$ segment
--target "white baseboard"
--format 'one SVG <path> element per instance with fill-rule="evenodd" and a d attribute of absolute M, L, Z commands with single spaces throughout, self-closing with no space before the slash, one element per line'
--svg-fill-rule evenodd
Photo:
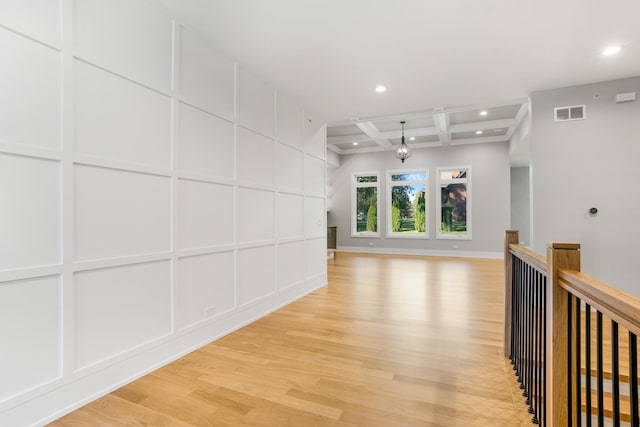
<path fill-rule="evenodd" d="M 503 259 L 503 252 L 475 251 L 445 250 L 409 249 L 397 248 L 363 247 L 356 247 L 338 246 L 336 250 L 338 252 L 363 253 L 374 254 L 407 255 L 449 257 L 480 258 L 495 259 Z"/>
<path fill-rule="evenodd" d="M 324 273 L 308 279 L 300 284 L 273 294 L 272 296 L 240 308 L 208 324 L 194 328 L 187 333 L 178 335 L 159 345 L 152 346 L 125 359 L 41 394 L 0 413 L 0 426 L 41 426 L 49 423 L 96 399 L 105 395 L 153 371 L 270 313 L 328 284 Z"/>

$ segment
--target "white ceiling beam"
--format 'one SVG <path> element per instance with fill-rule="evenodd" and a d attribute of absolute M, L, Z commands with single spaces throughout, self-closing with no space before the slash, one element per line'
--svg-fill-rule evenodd
<path fill-rule="evenodd" d="M 435 127 L 429 127 L 427 128 L 423 128 L 405 129 L 405 137 L 415 137 L 433 135 L 437 135 L 439 130 Z M 392 139 L 399 138 L 403 135 L 401 129 L 395 131 L 381 132 L 380 135 L 381 138 Z"/>
<path fill-rule="evenodd" d="M 509 139 L 510 139 L 514 132 L 516 131 L 523 119 L 525 117 L 529 110 L 529 103 L 527 102 L 521 106 L 517 114 L 515 120 L 518 122 L 508 130 L 507 135 Z"/>
<path fill-rule="evenodd" d="M 380 133 L 379 129 L 371 122 L 358 122 L 354 124 L 372 140 L 376 142 L 380 147 L 388 148 L 392 146 L 391 142 L 387 139 L 379 137 Z"/>
<path fill-rule="evenodd" d="M 354 154 L 376 152 L 385 152 L 383 151 L 392 152 L 395 147 L 388 148 L 378 147 L 366 147 L 368 148 L 363 148 L 343 149 L 341 154 Z M 438 142 L 434 141 L 432 142 L 413 143 L 409 146 L 413 149 L 420 148 L 428 148 L 439 147 L 442 145 Z"/>
<path fill-rule="evenodd" d="M 356 135 L 349 135 L 339 136 L 327 137 L 327 142 L 329 145 L 333 144 L 337 144 L 357 142 L 362 142 L 372 140 L 367 135 L 361 134 Z"/>
<path fill-rule="evenodd" d="M 511 119 L 491 120 L 466 123 L 452 125 L 450 128 L 451 133 L 467 132 L 469 131 L 486 130 L 502 128 L 510 128 L 517 125 L 518 123 L 517 119 L 513 118 Z"/>
<path fill-rule="evenodd" d="M 503 135 L 501 136 L 496 136 L 473 138 L 469 138 L 456 140 L 452 140 L 449 145 L 462 145 L 486 143 L 499 142 L 505 142 L 509 140 Z M 383 152 L 385 151 L 392 152 L 394 147 L 389 148 L 379 147 L 368 147 L 366 148 L 362 148 L 344 149 L 340 150 L 340 154 L 356 154 L 360 153 Z M 409 146 L 413 149 L 441 147 L 441 143 L 438 141 L 413 143 Z"/>
<path fill-rule="evenodd" d="M 327 149 L 332 151 L 339 155 L 344 154 L 344 150 L 334 145 L 327 144 Z"/>
<path fill-rule="evenodd" d="M 327 144 L 338 144 L 369 141 L 373 140 L 369 136 L 362 134 L 350 135 L 327 137 Z M 435 127 L 430 127 L 426 128 L 405 129 L 405 137 L 413 137 L 437 135 L 439 130 Z M 384 139 L 386 140 L 400 138 L 402 134 L 401 130 L 393 131 L 379 132 L 378 139 Z"/>
<path fill-rule="evenodd" d="M 501 135 L 499 136 L 492 136 L 472 138 L 466 138 L 454 140 L 450 141 L 450 145 L 464 145 L 484 143 L 499 142 L 503 142 L 508 141 L 507 135 Z"/>
<path fill-rule="evenodd" d="M 378 152 L 389 151 L 389 152 L 393 151 L 393 147 L 389 148 L 381 147 L 379 146 L 377 147 L 356 148 L 350 149 L 342 149 L 343 153 L 341 154 L 354 154 L 363 153 Z"/>
<path fill-rule="evenodd" d="M 451 139 L 449 117 L 448 113 L 442 112 L 434 112 L 433 117 L 434 122 L 435 126 L 438 130 L 438 135 L 441 145 L 448 145 Z"/>
<path fill-rule="evenodd" d="M 356 117 L 351 119 L 336 121 L 328 123 L 328 127 L 341 126 L 355 124 L 359 122 L 373 122 L 381 120 L 391 120 L 395 121 L 406 120 L 419 117 L 430 116 L 433 114 L 434 109 L 424 111 L 419 111 L 401 114 L 381 116 Z M 461 106 L 456 106 L 444 107 L 441 112 L 449 113 L 454 112 L 459 112 L 473 110 L 486 109 L 521 104 L 529 104 L 529 98 L 518 98 L 509 100 L 494 102 Z"/>

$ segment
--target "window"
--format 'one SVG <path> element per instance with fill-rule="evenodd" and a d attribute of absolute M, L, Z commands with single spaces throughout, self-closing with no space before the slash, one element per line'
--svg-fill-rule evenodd
<path fill-rule="evenodd" d="M 437 206 L 436 210 L 437 218 L 436 226 L 437 230 L 437 238 L 442 239 L 471 239 L 471 206 L 470 167 L 459 167 L 455 168 L 437 168 L 437 189 L 439 189 L 439 195 L 437 198 Z"/>
<path fill-rule="evenodd" d="M 373 172 L 371 173 L 354 173 L 352 176 L 352 236 L 369 237 L 378 237 L 378 216 L 379 172 Z"/>
<path fill-rule="evenodd" d="M 427 185 L 428 170 L 419 170 L 417 171 L 388 171 L 387 176 L 387 237 L 428 238 L 428 213 L 427 204 L 428 200 Z"/>

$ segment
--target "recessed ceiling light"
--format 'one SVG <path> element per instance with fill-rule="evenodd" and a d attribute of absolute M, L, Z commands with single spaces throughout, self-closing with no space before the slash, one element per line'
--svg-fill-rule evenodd
<path fill-rule="evenodd" d="M 353 145 L 356 146 L 358 145 L 358 142 L 353 142 Z"/>
<path fill-rule="evenodd" d="M 409 139 L 410 141 L 414 141 L 415 139 L 415 137 L 410 137 Z"/>
<path fill-rule="evenodd" d="M 478 136 L 479 135 L 483 133 L 483 131 L 481 130 L 479 130 L 475 132 Z"/>
<path fill-rule="evenodd" d="M 608 47 L 601 53 L 606 56 L 612 55 L 618 53 L 621 49 L 621 47 L 617 45 L 613 45 Z"/>
<path fill-rule="evenodd" d="M 382 85 L 378 85 L 375 89 L 376 92 L 378 93 L 382 93 L 386 91 L 387 89 L 386 87 Z"/>
<path fill-rule="evenodd" d="M 479 113 L 481 116 L 485 116 L 489 113 L 485 110 L 484 110 Z"/>

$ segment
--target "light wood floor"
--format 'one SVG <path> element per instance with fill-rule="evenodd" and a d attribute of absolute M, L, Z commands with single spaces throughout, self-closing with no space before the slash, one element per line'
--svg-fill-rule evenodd
<path fill-rule="evenodd" d="M 531 425 L 511 367 L 501 355 L 503 306 L 502 287 L 502 261 L 419 257 L 384 256 L 338 253 L 329 263 L 329 285 L 274 313 L 108 395 L 55 422 L 54 426 L 238 426 L 527 426 Z"/>

